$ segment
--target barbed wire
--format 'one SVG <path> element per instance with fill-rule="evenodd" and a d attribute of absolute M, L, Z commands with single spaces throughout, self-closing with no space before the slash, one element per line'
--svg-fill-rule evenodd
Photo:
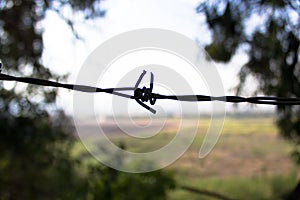
<path fill-rule="evenodd" d="M 153 93 L 154 76 L 151 71 L 150 84 L 150 88 L 145 87 L 139 88 L 141 82 L 146 73 L 145 69 L 138 79 L 134 87 L 108 88 L 102 88 L 90 86 L 82 85 L 71 84 L 67 84 L 46 80 L 36 78 L 24 77 L 18 77 L 5 74 L 1 72 L 2 63 L 0 63 L 0 80 L 5 81 L 14 81 L 43 86 L 47 86 L 59 88 L 63 88 L 76 91 L 91 93 L 107 93 L 134 100 L 140 105 L 154 114 L 156 113 L 156 110 L 144 103 L 148 101 L 151 105 L 155 104 L 157 99 L 164 99 L 180 101 L 198 102 L 213 101 L 218 101 L 236 103 L 240 103 L 245 102 L 253 104 L 281 105 L 300 105 L 300 98 L 275 97 L 261 96 L 252 97 L 230 96 L 218 96 L 218 97 L 202 95 L 166 95 L 155 93 Z M 134 94 L 132 95 L 122 93 L 121 91 L 134 91 Z"/>

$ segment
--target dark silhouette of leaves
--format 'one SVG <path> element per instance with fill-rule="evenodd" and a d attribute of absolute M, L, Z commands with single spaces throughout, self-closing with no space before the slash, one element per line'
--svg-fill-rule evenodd
<path fill-rule="evenodd" d="M 254 76 L 259 82 L 257 92 L 262 92 L 268 95 L 287 97 L 300 97 L 300 66 L 299 62 L 300 46 L 300 4 L 298 0 L 280 0 L 276 1 L 268 0 L 239 0 L 235 1 L 225 0 L 217 0 L 204 2 L 197 7 L 197 12 L 201 13 L 205 15 L 207 24 L 212 32 L 213 38 L 212 43 L 206 47 L 207 51 L 215 61 L 228 62 L 235 54 L 238 47 L 245 46 L 249 59 L 247 63 L 242 67 L 239 74 L 240 82 L 235 92 L 239 93 L 243 90 L 244 84 L 248 76 Z M 280 105 L 277 108 L 278 115 L 277 122 L 283 137 L 293 141 L 298 146 L 300 142 L 300 106 L 291 107 Z M 260 25 L 256 27 L 250 33 L 246 31 L 250 19 L 253 15 L 258 16 Z M 300 186 L 296 191 L 289 199 L 300 199 Z"/>

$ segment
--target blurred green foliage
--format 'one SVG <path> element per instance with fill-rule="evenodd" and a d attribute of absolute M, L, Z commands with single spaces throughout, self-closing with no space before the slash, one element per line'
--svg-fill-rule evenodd
<path fill-rule="evenodd" d="M 24 84 L 22 89 L 14 87 L 10 89 L 5 89 L 0 81 L 0 196 L 0 200 L 53 199 L 156 199 L 161 199 L 165 197 L 167 189 L 174 187 L 174 181 L 171 174 L 159 171 L 145 174 L 131 174 L 119 172 L 98 164 L 88 164 L 78 158 L 73 156 L 71 152 L 75 140 L 73 136 L 73 126 L 62 110 L 57 109 L 55 105 L 57 89 L 38 87 Z M 64 78 L 51 72 L 48 68 L 43 65 L 41 58 L 43 51 L 43 43 L 41 21 L 49 10 L 56 12 L 78 36 L 73 28 L 74 22 L 64 16 L 63 8 L 67 7 L 76 12 L 82 13 L 85 19 L 104 16 L 105 12 L 102 8 L 102 0 L 74 0 L 70 1 L 56 0 L 0 0 L 0 56 L 4 65 L 4 71 L 14 75 L 23 76 L 26 70 L 26 75 L 46 79 L 60 80 Z"/>
<path fill-rule="evenodd" d="M 256 93 L 262 92 L 267 95 L 272 95 L 282 97 L 300 97 L 300 19 L 300 2 L 297 0 L 215 0 L 202 3 L 197 7 L 197 12 L 205 15 L 208 26 L 212 33 L 212 42 L 205 47 L 213 60 L 220 62 L 229 62 L 236 53 L 239 48 L 245 51 L 248 56 L 248 60 L 240 70 L 239 75 L 239 83 L 236 89 L 238 95 L 244 88 L 247 78 L 252 76 L 258 81 Z M 277 106 L 277 123 L 281 131 L 281 135 L 290 140 L 297 146 L 300 144 L 300 106 L 282 106 Z M 300 181 L 299 183 L 290 198 L 293 199 L 300 199 Z M 300 154 L 295 152 L 292 157 Z M 253 27 L 253 22 L 257 25 Z"/>
<path fill-rule="evenodd" d="M 215 0 L 200 4 L 197 8 L 197 12 L 204 14 L 208 25 L 212 33 L 213 38 L 211 44 L 206 45 L 206 49 L 213 60 L 220 62 L 229 62 L 236 53 L 239 48 L 243 49 L 247 54 L 249 58 L 239 72 L 240 83 L 236 89 L 237 94 L 242 91 L 247 78 L 251 76 L 255 77 L 258 81 L 257 89 L 255 93 L 262 92 L 268 95 L 272 95 L 286 97 L 300 97 L 300 66 L 299 62 L 300 30 L 300 3 L 296 0 L 280 0 L 276 1 L 256 0 L 240 0 L 236 1 L 226 0 Z M 300 106 L 278 106 L 278 124 L 281 129 L 282 135 L 296 143 L 300 142 Z"/>
<path fill-rule="evenodd" d="M 157 171 L 149 173 L 137 174 L 130 174 L 122 172 L 109 168 L 101 168 L 97 166 L 89 169 L 89 173 L 91 178 L 88 181 L 87 187 L 84 191 L 88 191 L 88 198 L 85 197 L 84 199 L 115 199 L 130 200 L 134 199 L 138 200 L 149 199 L 165 199 L 166 197 L 167 191 L 175 187 L 175 183 L 172 174 L 168 172 Z"/>

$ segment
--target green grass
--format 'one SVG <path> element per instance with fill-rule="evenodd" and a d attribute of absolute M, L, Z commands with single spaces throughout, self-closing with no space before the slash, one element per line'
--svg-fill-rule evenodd
<path fill-rule="evenodd" d="M 259 199 L 268 199 L 273 200 L 280 199 L 286 192 L 290 190 L 294 187 L 297 182 L 297 177 L 295 172 L 291 172 L 286 175 L 281 175 L 271 176 L 246 178 L 238 177 L 231 177 L 222 179 L 216 178 L 207 178 L 193 182 L 187 183 L 186 185 L 190 186 L 204 190 L 214 191 L 228 197 L 235 199 L 242 199 L 246 200 Z M 209 200 L 215 198 L 208 197 L 203 195 L 195 194 L 181 189 L 177 189 L 173 191 L 170 191 L 168 195 L 168 199 L 177 200 L 186 199 L 193 200 L 200 199 Z"/>

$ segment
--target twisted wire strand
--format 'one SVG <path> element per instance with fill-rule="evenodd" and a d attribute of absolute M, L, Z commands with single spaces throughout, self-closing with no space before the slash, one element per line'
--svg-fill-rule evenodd
<path fill-rule="evenodd" d="M 43 86 L 47 86 L 59 88 L 63 88 L 82 92 L 93 93 L 106 93 L 130 99 L 134 99 L 140 105 L 151 112 L 155 114 L 156 112 L 154 109 L 144 103 L 150 101 L 150 105 L 154 105 L 157 99 L 161 99 L 181 101 L 197 102 L 214 101 L 218 101 L 236 103 L 240 103 L 245 102 L 253 104 L 280 105 L 300 105 L 300 98 L 275 97 L 261 96 L 251 97 L 229 96 L 218 96 L 218 97 L 202 95 L 165 95 L 154 93 L 152 93 L 154 80 L 154 76 L 151 72 L 150 84 L 150 88 L 143 87 L 142 89 L 138 87 L 146 73 L 146 71 L 144 70 L 137 81 L 134 87 L 108 88 L 102 88 L 84 85 L 68 84 L 61 83 L 42 79 L 25 77 L 18 77 L 5 74 L 0 72 L 0 80 L 5 81 L 14 81 Z M 132 95 L 121 93 L 121 91 L 134 91 L 134 95 Z"/>
<path fill-rule="evenodd" d="M 219 97 L 200 95 L 167 95 L 155 94 L 156 93 L 153 94 L 156 99 L 165 99 L 183 101 L 219 101 L 235 103 L 240 103 L 245 102 L 255 104 L 279 105 L 300 105 L 300 98 L 295 98 L 275 97 L 268 97 L 264 96 L 250 97 L 230 96 L 219 96 Z"/>

